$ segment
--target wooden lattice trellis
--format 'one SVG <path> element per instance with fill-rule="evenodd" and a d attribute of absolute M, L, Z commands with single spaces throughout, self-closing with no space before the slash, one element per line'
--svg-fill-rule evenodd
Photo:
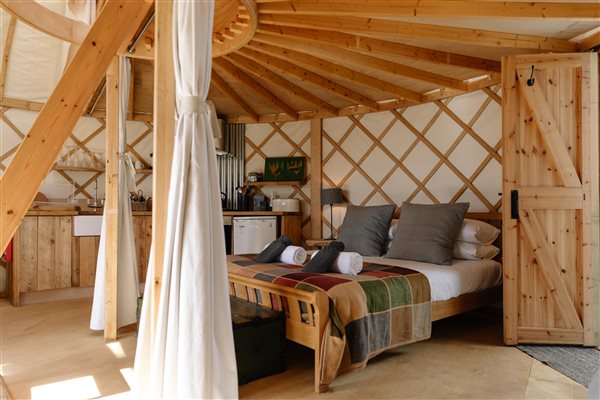
<path fill-rule="evenodd" d="M 491 114 L 499 116 L 501 100 L 498 95 L 499 85 L 469 95 L 468 102 L 473 111 L 468 119 L 452 109 L 453 104 L 459 96 L 415 107 L 431 107 L 431 116 L 428 121 L 416 121 L 409 116 L 406 108 L 375 114 L 370 114 L 371 118 L 381 117 L 382 123 L 376 129 L 363 123 L 369 115 L 358 115 L 326 120 L 322 131 L 322 175 L 323 187 L 342 187 L 346 193 L 345 200 L 347 204 L 372 205 L 387 203 L 399 204 L 403 201 L 428 202 L 433 203 L 463 201 L 470 199 L 477 203 L 478 211 L 498 211 L 501 207 L 501 200 L 497 195 L 502 184 L 498 173 L 501 167 L 501 125 L 485 128 L 493 130 L 491 137 L 485 138 L 475 130 L 483 127 L 482 116 Z M 266 156 L 286 156 L 303 155 L 310 159 L 310 154 L 302 150 L 302 146 L 310 143 L 310 128 L 306 123 L 306 132 L 299 141 L 294 141 L 287 132 L 287 123 L 269 123 L 270 132 L 265 135 L 254 135 L 252 125 L 247 130 L 247 164 L 257 168 Z M 304 201 L 303 236 L 308 238 L 310 199 L 307 185 L 295 187 L 287 194 L 289 198 L 299 198 Z M 429 155 L 427 173 L 419 175 L 408 158 L 415 156 L 418 146 Z M 455 183 L 443 197 L 436 195 L 436 174 L 442 173 L 449 175 Z M 415 187 L 403 198 L 398 198 L 388 188 L 400 184 L 395 174 L 400 174 Z M 400 153 L 396 153 L 385 144 L 400 140 L 399 135 L 410 135 L 409 145 Z M 444 135 L 446 131 L 458 131 L 445 147 L 437 145 L 430 135 Z M 341 218 L 333 216 L 337 226 L 332 226 L 328 213 L 323 213 L 324 236 L 332 229 L 337 232 Z M 475 160 L 476 168 L 465 172 L 455 163 L 460 157 Z M 498 182 L 483 182 L 477 181 L 488 167 Z M 476 148 L 477 155 L 466 154 L 460 145 L 467 141 L 471 144 L 465 149 Z M 286 155 L 276 151 L 281 148 L 289 148 L 288 143 L 292 148 Z M 498 190 L 482 190 L 483 183 Z M 390 165 L 383 171 L 379 170 L 377 165 Z M 365 147 L 357 150 L 356 143 L 361 143 Z M 334 136 L 330 129 L 338 129 Z M 373 162 L 372 157 L 377 157 L 379 162 Z"/>
<path fill-rule="evenodd" d="M 56 165 L 52 170 L 74 188 L 73 192 L 64 193 L 64 197 L 81 195 L 88 199 L 94 199 L 90 188 L 96 180 L 100 179 L 104 174 L 104 168 L 73 167 Z M 6 114 L 12 108 L 4 107 L 0 109 L 0 119 L 2 124 L 10 129 L 2 129 L 1 135 L 2 141 L 0 145 L 0 171 L 5 170 L 11 157 L 17 150 L 26 133 L 15 124 Z M 146 167 L 137 170 L 136 181 L 137 185 L 142 184 L 152 174 L 152 170 L 147 168 L 151 165 L 149 158 L 143 156 L 139 148 L 146 138 L 150 138 L 153 131 L 152 123 L 147 122 L 134 122 L 138 124 L 144 124 L 145 130 L 126 145 L 127 151 L 131 156 L 134 162 L 140 161 Z M 89 146 L 92 140 L 103 136 L 106 128 L 104 119 L 96 118 L 90 118 L 97 122 L 98 127 L 88 132 L 78 135 L 71 133 L 69 137 L 70 142 L 87 155 L 91 160 L 100 161 Z M 37 112 L 28 112 L 28 117 L 33 121 L 37 116 Z M 75 147 L 62 156 L 65 159 L 74 153 Z M 6 142 L 17 143 L 6 147 Z"/>

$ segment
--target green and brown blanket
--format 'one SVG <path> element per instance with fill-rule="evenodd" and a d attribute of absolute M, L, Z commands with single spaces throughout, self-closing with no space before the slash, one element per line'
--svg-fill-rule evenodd
<path fill-rule="evenodd" d="M 423 274 L 405 268 L 365 263 L 362 272 L 356 276 L 328 273 L 322 274 L 301 272 L 301 266 L 276 263 L 266 264 L 258 263 L 244 256 L 228 256 L 228 269 L 230 273 L 312 292 L 318 290 L 325 292 L 330 300 L 330 320 L 326 328 L 322 351 L 321 384 L 328 384 L 339 374 L 346 371 L 365 367 L 368 360 L 387 349 L 429 338 L 431 333 L 431 307 L 429 282 Z M 283 307 L 286 312 L 287 304 L 283 303 Z"/>

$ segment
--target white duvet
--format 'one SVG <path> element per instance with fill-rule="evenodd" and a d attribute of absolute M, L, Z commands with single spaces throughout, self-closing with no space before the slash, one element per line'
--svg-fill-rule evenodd
<path fill-rule="evenodd" d="M 452 260 L 452 265 L 438 265 L 427 263 L 413 261 L 392 259 L 380 257 L 364 257 L 364 261 L 367 262 L 408 268 L 422 273 L 428 278 L 431 289 L 431 301 L 442 301 L 468 293 L 474 292 L 500 285 L 502 282 L 502 266 L 499 262 L 492 260 L 480 260 L 476 261 L 466 260 Z"/>

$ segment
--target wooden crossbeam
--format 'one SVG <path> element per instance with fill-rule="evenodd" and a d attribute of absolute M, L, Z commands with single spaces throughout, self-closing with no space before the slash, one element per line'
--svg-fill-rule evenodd
<path fill-rule="evenodd" d="M 7 31 L 2 53 L 1 67 L 0 74 L 0 99 L 4 99 L 4 92 L 6 76 L 9 58 L 10 52 L 12 46 L 14 33 L 16 24 L 16 18 L 13 14 L 10 19 L 9 25 Z"/>
<path fill-rule="evenodd" d="M 240 70 L 234 65 L 228 61 L 222 58 L 215 58 L 213 61 L 213 68 L 217 67 L 219 69 L 224 71 L 229 74 L 232 78 L 236 79 L 247 87 L 250 91 L 263 97 L 282 111 L 294 119 L 298 119 L 298 113 L 288 104 L 282 100 L 268 89 L 256 81 L 244 72 Z"/>
<path fill-rule="evenodd" d="M 2 194 L 0 202 L 0 248 L 5 248 L 15 232 L 44 179 L 52 167 L 60 149 L 78 120 L 86 104 L 122 42 L 129 39 L 153 3 L 148 1 L 134 1 L 114 0 L 106 4 L 60 80 L 8 168 L 0 179 L 0 193 Z"/>
<path fill-rule="evenodd" d="M 216 87 L 220 91 L 226 96 L 232 100 L 246 112 L 251 119 L 255 122 L 257 122 L 259 118 L 256 112 L 232 87 L 213 69 L 211 76 L 211 81 Z"/>
<path fill-rule="evenodd" d="M 431 40 L 460 43 L 497 48 L 510 48 L 530 50 L 561 52 L 575 52 L 578 48 L 577 44 L 566 40 L 530 35 L 517 34 L 476 29 L 459 28 L 436 25 L 404 22 L 362 17 L 335 17 L 313 16 L 309 18 L 301 18 L 291 15 L 283 15 L 261 14 L 259 18 L 259 23 L 304 28 L 317 28 L 326 30 L 400 37 L 410 39 Z"/>
<path fill-rule="evenodd" d="M 463 91 L 468 89 L 467 83 L 460 80 L 390 61 L 368 55 L 347 50 L 331 45 L 325 43 L 301 39 L 287 39 L 276 36 L 256 33 L 252 41 L 259 42 L 263 48 L 268 48 L 268 44 L 281 47 L 296 50 L 322 58 L 327 58 L 335 60 L 339 60 L 376 71 L 386 73 L 395 76 L 402 76 L 408 78 L 433 84 L 437 86 L 445 87 Z M 410 99 L 420 103 L 421 95 L 401 87 L 402 91 L 412 93 Z M 401 97 L 410 98 L 405 95 Z M 288 54 L 292 52 L 288 50 Z"/>
<path fill-rule="evenodd" d="M 0 3 L 0 7 L 34 29 L 45 33 L 56 38 L 72 43 L 81 44 L 89 31 L 89 26 L 80 21 L 63 16 L 32 0 L 11 1 L 3 0 Z"/>
<path fill-rule="evenodd" d="M 347 101 L 363 105 L 373 111 L 379 111 L 379 106 L 377 102 L 359 93 L 352 89 L 345 87 L 315 73 L 289 62 L 249 48 L 244 48 L 239 50 L 239 52 L 254 61 L 268 67 L 274 68 L 285 74 L 290 74 L 295 76 L 305 82 L 312 84 L 333 94 Z"/>
<path fill-rule="evenodd" d="M 498 18 L 580 20 L 592 20 L 600 18 L 600 9 L 596 3 L 584 2 L 538 2 L 438 0 L 371 0 L 355 1 L 337 0 L 315 1 L 264 1 L 258 0 L 259 6 L 258 10 L 259 14 L 288 14 L 317 16 L 321 15 L 332 16 L 391 16 L 441 18 Z"/>
<path fill-rule="evenodd" d="M 443 51 L 430 49 L 389 41 L 357 35 L 352 33 L 315 29 L 299 28 L 284 26 L 260 24 L 256 32 L 280 36 L 284 38 L 308 39 L 312 41 L 326 43 L 343 48 L 377 56 L 385 55 L 407 57 L 437 64 L 456 66 L 488 72 L 500 72 L 501 66 L 499 62 L 492 60 Z"/>
<path fill-rule="evenodd" d="M 254 62 L 239 54 L 232 53 L 224 57 L 229 61 L 248 72 L 260 78 L 266 79 L 285 90 L 289 93 L 293 95 L 317 106 L 320 110 L 324 111 L 331 116 L 337 115 L 339 110 L 330 104 L 321 99 L 299 86 L 291 82 L 262 66 Z"/>

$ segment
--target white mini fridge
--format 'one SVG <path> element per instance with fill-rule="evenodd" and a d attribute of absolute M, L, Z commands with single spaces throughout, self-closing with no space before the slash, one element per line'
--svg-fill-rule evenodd
<path fill-rule="evenodd" d="M 277 217 L 257 217 L 233 217 L 233 254 L 259 254 L 266 246 L 277 238 Z"/>

